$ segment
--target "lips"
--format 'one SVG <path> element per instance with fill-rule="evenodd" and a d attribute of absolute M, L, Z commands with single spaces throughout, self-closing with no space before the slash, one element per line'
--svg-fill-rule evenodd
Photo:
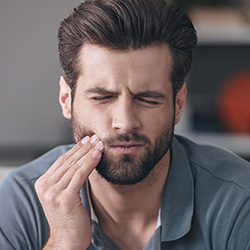
<path fill-rule="evenodd" d="M 140 150 L 142 149 L 143 145 L 141 144 L 118 144 L 116 145 L 110 145 L 109 148 L 110 150 L 115 152 L 116 153 L 128 154 L 132 154 L 136 153 Z"/>
<path fill-rule="evenodd" d="M 142 146 L 142 144 L 137 144 L 139 143 L 135 144 L 137 143 L 123 143 L 119 144 L 113 144 L 112 146 L 112 144 L 108 146 L 113 147 L 129 147 L 138 146 Z"/>

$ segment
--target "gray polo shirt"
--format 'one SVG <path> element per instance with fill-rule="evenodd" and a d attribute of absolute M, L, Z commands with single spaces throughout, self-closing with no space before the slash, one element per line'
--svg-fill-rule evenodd
<path fill-rule="evenodd" d="M 205 249 L 222 250 L 250 250 L 250 164 L 229 152 L 217 147 L 197 144 L 183 137 L 175 136 L 173 142 L 171 150 L 171 163 L 169 173 L 166 181 L 156 231 L 144 248 L 144 250 L 148 249 L 201 250 Z M 40 249 L 48 239 L 48 224 L 34 189 L 34 183 L 53 163 L 57 158 L 73 146 L 69 145 L 57 147 L 36 160 L 12 172 L 0 185 L 0 249 L 6 250 L 15 249 L 21 250 Z M 85 184 L 81 191 L 82 201 L 87 210 L 92 222 L 93 239 L 88 249 L 120 249 L 108 236 L 103 233 L 93 212 Z"/>

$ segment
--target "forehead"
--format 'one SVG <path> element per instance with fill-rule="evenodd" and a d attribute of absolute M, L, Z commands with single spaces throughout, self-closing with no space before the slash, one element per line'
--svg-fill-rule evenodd
<path fill-rule="evenodd" d="M 170 80 L 171 62 L 172 60 L 170 50 L 166 45 L 154 46 L 144 48 L 135 50 L 119 51 L 110 50 L 106 48 L 95 45 L 87 44 L 83 46 L 79 55 L 79 60 L 80 74 L 77 85 L 81 85 L 84 89 L 91 87 L 104 87 L 110 89 L 118 89 L 125 86 L 129 88 L 133 91 L 133 89 L 144 88 L 150 89 L 161 88 L 171 85 Z"/>

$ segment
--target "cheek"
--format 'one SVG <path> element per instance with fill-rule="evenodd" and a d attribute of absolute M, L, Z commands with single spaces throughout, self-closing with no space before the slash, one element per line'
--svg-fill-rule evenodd
<path fill-rule="evenodd" d="M 154 141 L 157 137 L 163 133 L 166 133 L 163 131 L 172 131 L 174 124 L 174 112 L 165 110 L 164 112 L 158 113 L 152 113 L 149 117 L 151 118 L 146 121 L 148 122 L 144 122 L 145 126 L 144 127 L 146 132 L 151 139 L 151 141 Z"/>
<path fill-rule="evenodd" d="M 106 131 L 110 122 L 108 121 L 110 120 L 109 116 L 104 110 L 100 110 L 100 109 L 94 106 L 91 106 L 82 104 L 77 107 L 74 108 L 74 117 L 76 117 L 79 125 L 83 128 L 90 130 L 88 131 L 92 131 L 95 133 L 101 138 L 102 138 L 102 134 Z M 85 107 L 83 108 L 78 108 L 80 107 Z"/>
<path fill-rule="evenodd" d="M 172 125 L 174 117 L 173 118 L 174 114 L 173 110 L 165 109 L 163 107 L 163 109 L 156 111 L 150 112 L 147 116 L 143 118 L 144 120 L 143 124 L 147 124 L 147 127 L 152 128 L 157 128 L 156 130 L 158 129 L 165 128 L 171 124 Z"/>

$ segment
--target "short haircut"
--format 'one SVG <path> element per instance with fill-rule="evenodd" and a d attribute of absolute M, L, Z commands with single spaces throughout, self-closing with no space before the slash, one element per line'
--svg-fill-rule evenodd
<path fill-rule="evenodd" d="M 74 97 L 75 85 L 81 73 L 79 55 L 81 50 L 85 43 L 97 45 L 113 50 L 123 51 L 132 50 L 165 44 L 170 48 L 172 60 L 172 65 L 170 74 L 170 78 L 173 88 L 174 97 L 184 83 L 186 76 L 191 68 L 193 53 L 197 43 L 196 31 L 188 15 L 174 5 L 163 0 L 86 0 L 76 7 L 70 15 L 61 22 L 58 33 L 58 39 L 59 59 L 67 81 L 72 91 L 72 97 Z"/>

